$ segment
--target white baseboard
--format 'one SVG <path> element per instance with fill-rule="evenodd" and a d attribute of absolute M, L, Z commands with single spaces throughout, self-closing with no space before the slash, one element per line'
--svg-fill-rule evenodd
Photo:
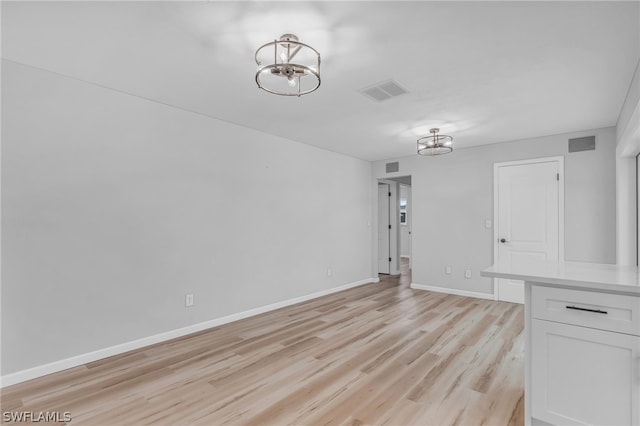
<path fill-rule="evenodd" d="M 469 291 L 450 288 L 412 283 L 409 285 L 413 289 L 424 290 L 457 295 L 476 298 L 494 300 L 494 294 L 474 292 Z"/>
<path fill-rule="evenodd" d="M 176 329 L 87 353 L 9 374 L 0 377 L 0 388 L 8 386 L 85 364 L 91 362 L 144 347 L 218 326 L 267 312 L 327 295 L 366 284 L 379 282 L 379 278 L 375 277 L 357 281 L 333 288 L 286 300 L 241 312 Z"/>

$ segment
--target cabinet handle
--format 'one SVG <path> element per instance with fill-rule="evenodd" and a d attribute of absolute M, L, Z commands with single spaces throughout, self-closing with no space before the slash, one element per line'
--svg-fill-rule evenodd
<path fill-rule="evenodd" d="M 597 309 L 593 309 L 583 308 L 575 306 L 571 306 L 567 305 L 566 308 L 566 309 L 570 309 L 575 310 L 584 311 L 601 314 L 608 314 L 608 312 L 606 311 L 601 310 Z"/>

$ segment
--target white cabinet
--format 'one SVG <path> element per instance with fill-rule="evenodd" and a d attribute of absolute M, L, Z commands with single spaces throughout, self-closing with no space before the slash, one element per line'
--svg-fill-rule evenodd
<path fill-rule="evenodd" d="M 554 425 L 640 425 L 640 337 L 636 336 L 537 319 L 533 319 L 532 324 L 531 382 L 532 396 L 532 417 Z"/>
<path fill-rule="evenodd" d="M 527 295 L 528 303 L 528 365 L 529 413 L 532 424 L 541 423 L 555 425 L 604 425 L 609 426 L 640 425 L 640 297 L 632 295 L 566 288 L 530 283 L 531 288 Z"/>

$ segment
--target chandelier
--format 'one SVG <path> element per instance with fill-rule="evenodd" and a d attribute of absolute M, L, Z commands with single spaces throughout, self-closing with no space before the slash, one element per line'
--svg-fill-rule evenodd
<path fill-rule="evenodd" d="M 255 78 L 258 87 L 270 93 L 286 96 L 301 96 L 315 91 L 320 85 L 320 55 L 318 51 L 306 44 L 299 42 L 297 36 L 293 34 L 284 34 L 280 38 L 258 48 L 255 54 L 255 60 L 258 66 Z"/>
<path fill-rule="evenodd" d="M 423 137 L 417 140 L 417 152 L 419 155 L 432 156 L 446 154 L 452 152 L 453 149 L 452 144 L 453 139 L 451 136 L 438 134 L 439 130 L 438 128 L 433 128 L 429 131 L 431 135 Z"/>

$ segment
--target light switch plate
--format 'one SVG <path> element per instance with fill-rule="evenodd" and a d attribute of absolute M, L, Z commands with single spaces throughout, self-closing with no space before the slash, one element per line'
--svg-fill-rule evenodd
<path fill-rule="evenodd" d="M 185 294 L 185 307 L 190 307 L 194 305 L 194 294 L 190 293 L 189 294 Z"/>

